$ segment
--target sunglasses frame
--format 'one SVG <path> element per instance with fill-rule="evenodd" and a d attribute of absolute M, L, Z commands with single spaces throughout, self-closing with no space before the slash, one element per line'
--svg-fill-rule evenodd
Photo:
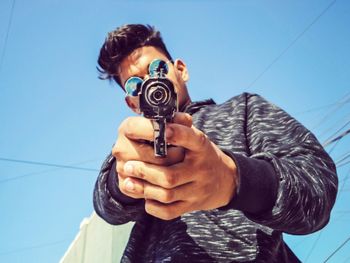
<path fill-rule="evenodd" d="M 151 78 L 152 77 L 158 77 L 156 76 L 164 77 L 169 72 L 169 68 L 168 63 L 173 63 L 173 61 L 171 60 L 164 61 L 163 59 L 153 59 L 148 66 L 148 72 Z M 140 89 L 142 84 L 145 79 L 140 78 L 142 77 L 132 76 L 126 80 L 124 84 L 124 88 L 126 93 L 126 96 L 133 96 L 131 97 L 138 96 Z M 153 67 L 159 68 L 159 65 L 162 64 L 163 62 L 162 68 L 161 68 L 157 70 L 153 69 Z M 128 84 L 132 82 L 133 81 L 137 81 L 133 84 Z M 156 67 L 155 64 L 157 61 L 158 65 Z"/>

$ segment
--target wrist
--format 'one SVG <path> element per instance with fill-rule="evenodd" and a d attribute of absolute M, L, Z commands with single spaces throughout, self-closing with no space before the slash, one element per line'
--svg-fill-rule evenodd
<path fill-rule="evenodd" d="M 271 163 L 265 160 L 249 157 L 235 153 L 228 152 L 225 153 L 233 159 L 236 165 L 237 173 L 236 171 L 237 182 L 234 195 L 230 203 L 219 209 L 235 209 L 252 214 L 259 214 L 271 210 L 276 202 L 278 189 L 279 179 Z"/>
<path fill-rule="evenodd" d="M 232 158 L 224 152 L 222 152 L 223 156 L 222 157 L 223 163 L 225 167 L 225 178 L 223 183 L 224 183 L 226 189 L 226 193 L 223 206 L 225 206 L 229 204 L 234 197 L 236 193 L 237 186 L 239 185 L 239 178 L 237 172 L 237 168 L 236 164 Z"/>

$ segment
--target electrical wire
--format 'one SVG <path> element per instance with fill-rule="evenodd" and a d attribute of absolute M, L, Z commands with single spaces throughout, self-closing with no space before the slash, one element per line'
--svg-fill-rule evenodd
<path fill-rule="evenodd" d="M 57 168 L 41 170 L 42 171 L 38 171 L 24 174 L 12 177 L 0 180 L 0 184 L 13 181 L 22 179 L 23 178 L 32 176 L 37 175 L 38 175 L 55 171 L 62 169 L 70 169 L 72 168 L 63 167 L 65 168 L 59 167 L 57 167 Z M 89 160 L 87 161 L 81 162 L 72 164 L 73 166 L 87 163 L 92 162 L 97 160 Z"/>
<path fill-rule="evenodd" d="M 336 103 L 333 103 L 325 105 L 320 106 L 307 110 L 294 113 L 294 115 L 300 115 L 309 113 L 322 110 L 327 109 L 334 106 L 337 106 L 341 103 L 337 102 L 334 102 Z M 349 102 L 345 102 L 348 103 L 350 102 L 350 101 L 347 101 Z"/>
<path fill-rule="evenodd" d="M 344 166 L 350 163 L 350 159 L 349 161 L 345 162 L 342 163 L 337 166 L 339 168 Z"/>
<path fill-rule="evenodd" d="M 337 161 L 336 160 L 336 165 L 340 164 L 344 161 L 350 157 L 350 152 L 348 152 L 346 153 L 340 157 L 341 159 Z"/>
<path fill-rule="evenodd" d="M 347 214 L 345 213 L 350 213 L 350 210 L 346 210 L 344 211 L 336 211 L 336 213 L 345 214 L 343 213 Z"/>
<path fill-rule="evenodd" d="M 341 131 L 347 127 L 350 123 L 350 120 L 349 120 L 344 124 L 339 128 L 339 129 L 332 133 L 334 134 L 331 135 L 327 137 L 329 138 L 325 139 L 325 141 L 327 141 L 331 140 L 331 138 L 335 136 Z M 332 125 L 332 129 L 334 126 L 335 125 Z"/>
<path fill-rule="evenodd" d="M 328 141 L 323 144 L 323 147 L 326 147 L 331 144 L 341 139 L 350 133 L 350 129 L 347 130 L 335 138 L 332 139 Z"/>
<path fill-rule="evenodd" d="M 271 67 L 295 44 L 317 21 L 336 3 L 336 0 L 334 0 L 315 18 L 314 19 L 302 32 L 298 34 L 296 38 L 292 41 L 290 43 L 277 57 L 273 60 L 272 61 L 258 76 L 248 85 L 248 89 L 252 87 Z"/>
<path fill-rule="evenodd" d="M 339 139 L 332 147 L 328 152 L 329 156 L 333 151 L 338 145 L 340 141 Z"/>
<path fill-rule="evenodd" d="M 321 124 L 325 123 L 326 120 L 337 111 L 346 104 L 350 102 L 350 92 L 348 92 L 342 97 L 338 100 L 339 103 L 335 104 L 338 106 L 334 108 L 335 109 L 329 111 L 312 129 L 313 130 L 314 130 L 320 126 Z"/>
<path fill-rule="evenodd" d="M 43 166 L 47 166 L 61 168 L 71 169 L 88 171 L 93 172 L 100 171 L 97 169 L 89 168 L 73 166 L 69 165 L 65 165 L 57 164 L 42 162 L 31 161 L 14 159 L 0 157 L 0 161 L 13 162 L 17 163 L 21 163 L 33 165 Z"/>
<path fill-rule="evenodd" d="M 0 252 L 0 256 L 6 255 L 13 254 L 25 251 L 30 250 L 47 247 L 52 246 L 70 241 L 70 239 L 68 238 L 64 239 L 51 242 L 45 243 L 39 244 L 41 245 L 37 245 L 26 247 L 24 247 L 8 251 Z"/>
<path fill-rule="evenodd" d="M 337 133 L 333 131 L 335 130 L 335 128 L 337 127 L 344 126 L 338 129 L 340 130 L 336 132 L 341 132 L 339 131 L 346 128 L 346 127 L 350 122 L 350 114 L 345 114 L 348 116 L 343 116 L 339 119 L 334 122 L 330 122 L 336 119 L 334 118 L 337 116 L 343 115 L 343 112 L 341 111 L 340 111 L 336 113 L 335 112 L 334 117 L 329 117 L 329 119 L 325 120 L 324 125 L 324 126 L 328 125 L 328 129 L 327 127 L 325 127 L 322 132 L 320 128 L 319 131 L 319 137 L 331 137 L 335 135 L 328 135 L 332 133 L 332 132 Z M 349 110 L 345 109 L 344 108 L 344 112 L 347 112 Z"/>
<path fill-rule="evenodd" d="M 341 186 L 338 192 L 338 200 L 342 194 L 343 193 L 345 189 L 345 185 L 350 175 L 350 169 L 349 169 L 346 174 L 343 181 Z M 340 185 L 340 182 L 339 183 Z"/>
<path fill-rule="evenodd" d="M 325 263 L 337 253 L 350 239 L 350 237 L 348 237 L 345 241 L 332 252 L 327 258 L 324 262 Z"/>
<path fill-rule="evenodd" d="M 306 263 L 311 255 L 317 244 L 320 239 L 320 238 L 322 234 L 323 230 L 321 230 L 318 234 L 318 235 L 311 248 L 307 256 L 308 257 L 306 257 L 304 262 Z"/>
<path fill-rule="evenodd" d="M 11 9 L 10 13 L 10 17 L 9 20 L 5 37 L 5 39 L 3 48 L 0 61 L 0 74 L 1 72 L 3 63 L 7 47 L 7 44 L 10 30 L 13 18 L 15 4 L 15 0 L 13 0 Z"/>

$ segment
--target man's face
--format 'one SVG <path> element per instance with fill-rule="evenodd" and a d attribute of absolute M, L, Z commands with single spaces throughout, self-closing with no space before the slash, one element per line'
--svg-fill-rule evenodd
<path fill-rule="evenodd" d="M 160 51 L 156 48 L 151 46 L 145 46 L 137 49 L 124 59 L 122 61 L 119 67 L 118 74 L 124 90 L 125 81 L 134 76 L 139 77 L 145 79 L 149 77 L 148 67 L 151 62 L 155 59 L 161 59 L 168 62 L 168 58 Z M 181 60 L 176 60 L 173 64 L 169 63 L 169 71 L 167 76 L 173 83 L 178 95 L 179 109 L 183 108 L 186 105 L 190 102 L 190 98 L 188 94 L 186 86 L 186 82 L 188 79 L 188 74 L 186 66 Z M 134 106 L 127 101 L 129 106 L 135 111 Z"/>

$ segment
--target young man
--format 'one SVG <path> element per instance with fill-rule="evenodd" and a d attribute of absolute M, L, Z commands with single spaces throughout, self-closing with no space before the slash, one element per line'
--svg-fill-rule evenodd
<path fill-rule="evenodd" d="M 127 81 L 132 77 L 149 78 L 148 66 L 155 59 L 161 59 L 169 65 L 168 77 L 173 83 L 178 95 L 180 112 L 175 115 L 172 123 L 167 124 L 166 132 L 167 142 L 171 144 L 166 158 L 154 158 L 153 147 L 144 141 L 153 141 L 153 129 L 151 121 L 140 116 L 126 119 L 120 126 L 117 140 L 110 155 L 102 167 L 94 192 L 94 204 L 96 212 L 110 224 L 121 224 L 131 221 L 136 221 L 121 262 L 300 262 L 282 240 L 282 233 L 306 234 L 319 230 L 328 222 L 331 209 L 334 203 L 337 189 L 337 178 L 334 164 L 313 135 L 299 123 L 282 110 L 257 95 L 245 93 L 235 97 L 220 105 L 216 105 L 213 101 L 191 102 L 186 85 L 189 76 L 185 63 L 178 59 L 173 62 L 158 32 L 152 27 L 141 25 L 125 25 L 110 33 L 100 51 L 99 62 L 102 78 L 114 79 L 125 91 Z M 126 104 L 136 112 L 140 112 L 138 106 L 131 96 L 126 96 Z"/>

